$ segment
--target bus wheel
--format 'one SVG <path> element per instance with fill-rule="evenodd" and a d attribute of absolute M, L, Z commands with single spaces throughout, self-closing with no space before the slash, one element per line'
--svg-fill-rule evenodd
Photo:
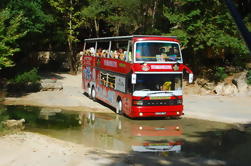
<path fill-rule="evenodd" d="M 96 95 L 95 88 L 93 86 L 91 89 L 91 97 L 95 102 L 96 100 Z"/>
<path fill-rule="evenodd" d="M 91 90 L 92 90 L 90 86 L 88 86 L 88 95 L 90 99 L 91 97 Z"/>
<path fill-rule="evenodd" d="M 118 100 L 116 109 L 116 113 L 120 115 L 124 114 L 123 113 L 122 108 L 122 101 L 120 100 Z"/>

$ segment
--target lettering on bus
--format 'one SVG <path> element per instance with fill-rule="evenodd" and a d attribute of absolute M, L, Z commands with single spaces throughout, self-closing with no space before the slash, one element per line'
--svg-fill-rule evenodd
<path fill-rule="evenodd" d="M 84 57 L 84 65 L 91 65 L 92 57 Z"/>
<path fill-rule="evenodd" d="M 151 65 L 151 69 L 172 69 L 172 66 L 170 65 Z"/>
<path fill-rule="evenodd" d="M 125 87 L 126 79 L 124 77 L 116 76 L 115 79 L 115 89 L 121 91 L 121 92 L 125 92 Z"/>
<path fill-rule="evenodd" d="M 104 65 L 107 66 L 113 67 L 117 67 L 117 62 L 116 61 L 104 60 Z"/>

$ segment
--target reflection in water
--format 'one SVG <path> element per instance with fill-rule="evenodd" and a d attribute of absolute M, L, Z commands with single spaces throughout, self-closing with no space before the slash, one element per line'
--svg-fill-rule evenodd
<path fill-rule="evenodd" d="M 182 145 L 181 141 L 168 141 L 168 137 L 173 137 L 177 138 L 182 135 L 182 131 L 180 126 L 176 125 L 172 126 L 163 126 L 163 124 L 159 125 L 157 123 L 153 126 L 145 125 L 143 121 L 143 123 L 133 123 L 137 121 L 135 121 L 126 119 L 122 117 L 118 116 L 114 118 L 106 114 L 102 115 L 103 114 L 88 113 L 88 114 L 86 119 L 90 127 L 98 130 L 101 129 L 107 134 L 108 138 L 112 135 L 112 139 L 116 138 L 119 141 L 123 141 L 123 143 L 129 144 L 128 147 L 131 147 L 131 150 L 139 152 L 159 152 L 168 151 L 181 152 L 181 145 Z M 124 135 L 120 136 L 121 132 Z M 89 128 L 87 126 L 85 129 Z M 85 119 L 85 117 L 82 118 Z"/>
<path fill-rule="evenodd" d="M 27 131 L 37 132 L 60 139 L 91 147 L 96 147 L 104 149 L 113 150 L 144 152 L 164 152 L 170 156 L 202 156 L 208 158 L 214 158 L 222 160 L 226 160 L 232 163 L 239 163 L 239 165 L 244 165 L 251 162 L 249 157 L 251 146 L 250 127 L 242 131 L 231 129 L 232 126 L 222 123 L 183 118 L 180 120 L 161 120 L 157 119 L 139 120 L 133 120 L 113 114 L 109 114 L 67 111 L 58 109 L 31 107 L 17 106 L 8 106 L 0 110 L 0 121 L 4 119 L 25 119 L 25 125 Z"/>

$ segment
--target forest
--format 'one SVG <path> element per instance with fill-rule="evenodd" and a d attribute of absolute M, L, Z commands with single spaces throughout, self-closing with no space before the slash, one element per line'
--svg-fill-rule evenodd
<path fill-rule="evenodd" d="M 41 70 L 36 64 L 23 61 L 34 52 L 45 51 L 51 51 L 56 52 L 63 51 L 68 52 L 69 71 L 76 74 L 77 53 L 83 49 L 83 42 L 85 38 L 144 34 L 150 35 L 177 36 L 181 43 L 185 62 L 198 76 L 206 73 L 201 71 L 222 72 L 227 72 L 227 67 L 231 66 L 237 71 L 245 70 L 248 62 L 250 63 L 250 53 L 224 1 L 225 0 L 125 0 L 18 0 L 1 0 L 0 7 L 0 73 L 1 77 L 10 77 L 20 72 L 34 68 Z M 251 30 L 251 14 L 250 12 L 251 0 L 235 0 L 234 2 L 245 24 L 249 31 Z"/>

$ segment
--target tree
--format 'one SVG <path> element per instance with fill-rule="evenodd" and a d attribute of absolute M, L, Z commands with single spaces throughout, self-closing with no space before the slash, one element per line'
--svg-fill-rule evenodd
<path fill-rule="evenodd" d="M 172 25 L 171 32 L 169 34 L 178 36 L 181 40 L 184 47 L 192 54 L 194 66 L 198 66 L 199 62 L 204 58 L 219 58 L 224 59 L 226 54 L 242 54 L 242 55 L 247 53 L 247 49 L 244 44 L 240 37 L 240 35 L 233 20 L 226 7 L 220 0 L 209 0 L 205 1 L 195 0 L 174 0 L 166 3 L 164 15 L 166 16 Z"/>
<path fill-rule="evenodd" d="M 25 37 L 20 42 L 21 47 L 22 45 L 22 52 L 23 50 L 27 56 L 29 52 L 40 49 L 42 44 L 49 36 L 46 35 L 48 30 L 46 27 L 51 24 L 55 22 L 54 17 L 50 14 L 46 8 L 47 3 L 43 0 L 10 0 L 8 1 L 10 2 L 5 5 L 9 8 L 12 15 L 16 15 L 22 11 L 23 15 L 26 19 L 21 22 L 20 28 L 26 31 L 27 31 L 27 33 Z"/>
<path fill-rule="evenodd" d="M 12 62 L 11 58 L 14 54 L 20 50 L 19 46 L 18 48 L 17 40 L 23 37 L 28 32 L 26 31 L 20 31 L 20 26 L 21 24 L 25 19 L 21 13 L 17 15 L 11 15 L 10 11 L 9 9 L 5 9 L 0 11 L 0 70 L 4 67 L 10 67 L 14 65 L 13 60 Z"/>
<path fill-rule="evenodd" d="M 99 0 L 87 0 L 89 4 L 89 5 L 86 6 L 82 8 L 81 13 L 82 17 L 87 20 L 86 26 L 91 29 L 92 29 L 93 26 L 95 29 L 96 38 L 97 37 L 99 37 L 100 33 L 100 24 L 101 20 L 104 20 L 106 16 L 107 12 L 107 6 L 105 5 L 105 1 Z"/>
<path fill-rule="evenodd" d="M 79 41 L 78 38 L 78 33 L 80 33 L 76 30 L 79 28 L 83 25 L 83 21 L 81 18 L 80 7 L 79 0 L 48 0 L 50 5 L 56 9 L 60 14 L 62 19 L 61 20 L 64 24 L 64 32 L 67 39 L 67 42 L 69 54 L 70 68 L 70 72 L 75 74 L 77 72 L 77 68 L 76 63 L 77 65 L 76 53 L 74 49 L 74 44 L 75 44 Z"/>

